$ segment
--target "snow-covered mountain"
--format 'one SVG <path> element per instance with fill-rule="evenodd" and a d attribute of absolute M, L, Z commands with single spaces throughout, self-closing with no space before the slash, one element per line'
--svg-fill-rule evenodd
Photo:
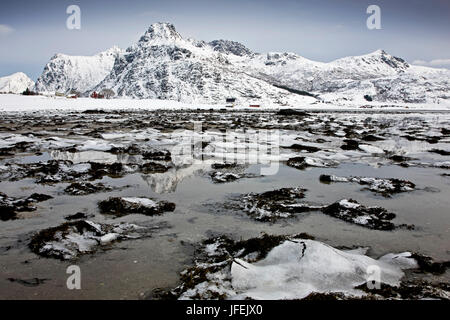
<path fill-rule="evenodd" d="M 254 74 L 264 77 L 270 81 L 277 82 L 295 89 L 309 91 L 325 92 L 332 91 L 345 86 L 345 80 L 360 80 L 373 79 L 388 76 L 395 76 L 405 71 L 409 66 L 404 60 L 392 56 L 381 50 L 378 50 L 372 53 L 362 56 L 347 57 L 327 63 L 317 62 L 309 60 L 293 53 L 269 53 L 265 55 L 259 55 L 250 61 L 243 61 L 242 67 L 250 66 Z"/>
<path fill-rule="evenodd" d="M 84 92 L 90 90 L 107 76 L 110 72 L 114 64 L 115 57 L 123 50 L 117 47 L 114 47 L 105 51 L 92 56 L 73 56 L 62 54 L 55 54 L 46 65 L 43 72 L 36 82 L 35 89 L 40 92 L 57 92 L 66 93 L 73 89 L 77 91 Z"/>
<path fill-rule="evenodd" d="M 402 59 L 391 55 L 380 49 L 367 55 L 347 57 L 327 63 L 317 62 L 309 60 L 293 53 L 269 53 L 265 55 L 258 55 L 253 59 L 242 62 L 242 67 L 250 69 L 253 75 L 269 82 L 293 89 L 313 93 L 325 101 L 338 103 L 348 101 L 353 102 L 367 103 L 363 96 L 369 96 L 373 101 L 388 102 L 434 103 L 450 98 L 448 92 L 450 88 L 450 70 L 427 68 L 410 65 Z"/>
<path fill-rule="evenodd" d="M 37 90 L 54 91 L 75 88 L 87 94 L 94 90 L 111 89 L 120 97 L 168 99 L 190 103 L 224 103 L 226 98 L 231 97 L 237 98 L 238 103 L 256 102 L 261 104 L 298 105 L 305 102 L 312 103 L 319 101 L 340 104 L 352 103 L 365 104 L 369 100 L 382 103 L 397 102 L 437 103 L 448 98 L 450 70 L 412 66 L 402 59 L 391 55 L 382 50 L 378 50 L 370 54 L 343 58 L 327 63 L 313 61 L 292 53 L 274 52 L 263 54 L 255 53 L 238 42 L 223 40 L 217 40 L 209 42 L 183 38 L 171 23 L 156 23 L 151 26 L 138 41 L 124 51 L 116 49 L 108 54 L 103 53 L 104 58 L 100 60 L 99 55 L 92 57 L 73 57 L 57 55 L 50 61 L 36 85 Z"/>
<path fill-rule="evenodd" d="M 0 92 L 5 93 L 21 93 L 27 89 L 32 89 L 34 86 L 34 82 L 26 74 L 21 72 L 18 72 L 11 75 L 3 77 L 0 77 Z"/>
<path fill-rule="evenodd" d="M 111 72 L 94 90 L 99 91 L 106 88 L 112 89 L 119 96 L 127 96 L 137 98 L 146 98 L 167 99 L 186 102 L 209 103 L 224 103 L 227 97 L 235 97 L 242 100 L 251 100 L 270 103 L 288 104 L 292 94 L 286 90 L 278 88 L 264 80 L 258 79 L 242 70 L 240 66 L 234 63 L 236 59 L 246 59 L 253 56 L 250 50 L 238 43 L 230 41 L 219 40 L 208 43 L 191 39 L 185 39 L 177 32 L 172 24 L 164 23 L 152 25 L 138 41 L 117 58 Z"/>

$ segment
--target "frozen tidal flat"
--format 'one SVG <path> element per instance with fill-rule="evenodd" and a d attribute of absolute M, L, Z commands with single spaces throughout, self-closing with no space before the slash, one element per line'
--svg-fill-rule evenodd
<path fill-rule="evenodd" d="M 449 275 L 444 262 L 449 260 L 450 196 L 449 168 L 450 116 L 448 112 L 402 111 L 309 111 L 305 112 L 197 110 L 107 111 L 36 111 L 24 113 L 0 112 L 0 158 L 1 212 L 0 253 L 3 265 L 0 289 L 0 298 L 76 298 L 154 298 L 157 291 L 173 292 L 178 298 L 240 298 L 271 299 L 314 298 L 314 294 L 333 294 L 337 297 L 360 298 L 371 294 L 363 290 L 367 265 L 379 265 L 382 271 L 382 282 L 394 292 L 389 296 L 373 294 L 375 298 L 448 298 Z M 315 238 L 295 240 L 285 238 L 270 246 L 264 257 L 255 258 L 260 249 L 240 244 L 246 253 L 232 251 L 223 259 L 220 245 L 207 239 L 225 236 L 232 241 L 256 239 L 262 234 L 287 237 L 303 232 Z M 83 291 L 78 293 L 65 289 L 66 269 L 73 262 L 83 270 Z M 187 288 L 186 273 L 197 270 L 207 266 L 210 277 Z M 132 205 L 109 208 L 115 215 L 105 214 L 98 204 L 110 198 L 128 200 Z M 395 228 L 379 228 L 369 221 L 374 211 Z M 408 285 L 423 287 L 424 296 L 408 296 L 405 291 Z M 103 229 L 76 229 L 82 224 L 68 221 L 86 221 Z M 146 214 L 160 202 L 171 207 L 152 215 Z M 116 228 L 121 225 L 131 225 L 140 232 L 133 235 Z M 302 196 L 276 190 L 302 188 Z M 32 250 L 29 245 L 41 239 L 47 240 L 36 247 L 52 250 Z M 338 213 L 323 209 L 335 203 L 340 204 Z M 199 263 L 198 250 L 212 259 Z M 29 286 L 22 285 L 30 279 L 46 279 Z M 219 269 L 209 269 L 211 263 L 222 263 Z M 268 273 L 277 275 L 273 280 L 260 276 Z M 68 223 L 71 231 L 65 234 L 63 225 Z M 238 199 L 251 199 L 249 207 Z M 307 247 L 299 256 L 302 243 Z M 42 196 L 37 202 L 33 194 Z M 194 126 L 201 122 L 201 131 Z"/>

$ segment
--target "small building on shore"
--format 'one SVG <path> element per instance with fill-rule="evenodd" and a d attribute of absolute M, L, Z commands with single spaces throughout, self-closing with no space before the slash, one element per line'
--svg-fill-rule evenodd
<path fill-rule="evenodd" d="M 90 96 L 91 98 L 98 99 L 103 99 L 104 97 L 104 95 L 96 92 L 95 90 Z"/>
<path fill-rule="evenodd" d="M 234 108 L 233 107 L 235 106 L 236 102 L 236 98 L 233 98 L 229 97 L 231 98 L 226 98 L 226 107 Z"/>

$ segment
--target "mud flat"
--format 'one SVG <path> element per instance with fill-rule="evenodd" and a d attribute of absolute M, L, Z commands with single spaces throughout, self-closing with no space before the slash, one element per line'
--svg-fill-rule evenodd
<path fill-rule="evenodd" d="M 0 299 L 228 299 L 449 299 L 450 224 L 449 135 L 450 115 L 442 112 L 348 111 L 301 111 L 159 110 L 147 111 L 94 110 L 90 111 L 0 113 L 0 253 L 2 264 Z M 83 290 L 66 290 L 67 267 L 72 264 L 81 266 Z M 367 289 L 367 266 L 377 266 L 382 270 L 381 289 Z M 265 274 L 274 275 L 276 281 L 266 278 Z"/>

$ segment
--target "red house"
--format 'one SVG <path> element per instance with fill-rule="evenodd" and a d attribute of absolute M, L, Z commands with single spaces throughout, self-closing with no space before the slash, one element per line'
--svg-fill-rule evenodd
<path fill-rule="evenodd" d="M 90 96 L 92 98 L 96 99 L 100 99 L 104 98 L 104 95 L 101 94 L 94 91 Z"/>

